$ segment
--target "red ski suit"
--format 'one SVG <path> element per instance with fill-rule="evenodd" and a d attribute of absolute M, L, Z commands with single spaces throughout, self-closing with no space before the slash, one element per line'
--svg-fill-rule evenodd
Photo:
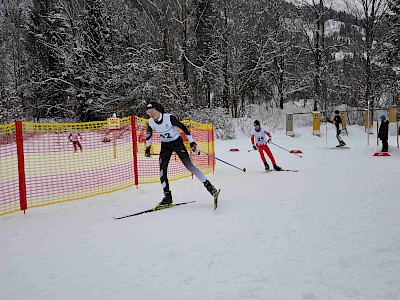
<path fill-rule="evenodd" d="M 276 163 L 274 157 L 268 146 L 265 137 L 266 134 L 270 139 L 272 137 L 271 136 L 269 132 L 260 128 L 260 131 L 258 131 L 254 130 L 251 137 L 251 141 L 253 145 L 256 145 L 260 155 L 263 162 L 264 163 L 266 163 L 266 159 L 264 155 L 264 151 L 267 154 L 274 166 Z M 255 140 L 255 135 L 256 137 L 256 143 Z"/>

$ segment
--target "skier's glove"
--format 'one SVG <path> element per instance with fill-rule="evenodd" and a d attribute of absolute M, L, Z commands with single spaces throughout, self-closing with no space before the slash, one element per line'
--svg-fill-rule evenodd
<path fill-rule="evenodd" d="M 151 146 L 147 147 L 146 148 L 145 153 L 145 157 L 151 157 L 151 153 L 150 152 Z"/>
<path fill-rule="evenodd" d="M 271 143 L 272 139 L 270 138 L 266 141 L 269 143 Z"/>
<path fill-rule="evenodd" d="M 253 146 L 253 149 L 256 150 L 257 150 L 257 148 L 254 144 Z"/>
<path fill-rule="evenodd" d="M 192 151 L 193 152 L 197 152 L 198 154 L 199 150 L 199 149 L 196 143 L 197 142 L 192 142 L 190 143 L 190 147 Z"/>

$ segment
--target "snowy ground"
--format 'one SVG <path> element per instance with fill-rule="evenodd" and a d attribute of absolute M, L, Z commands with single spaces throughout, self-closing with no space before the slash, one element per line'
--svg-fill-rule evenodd
<path fill-rule="evenodd" d="M 351 149 L 326 149 L 326 137 L 313 137 L 310 128 L 296 129 L 296 138 L 289 138 L 282 134 L 273 134 L 273 142 L 289 149 L 301 149 L 305 153 L 301 159 L 272 145 L 271 149 L 279 165 L 292 169 L 300 169 L 299 173 L 285 172 L 263 173 L 263 166 L 257 153 L 246 151 L 252 148 L 248 137 L 240 136 L 235 140 L 216 142 L 217 157 L 248 170 L 244 173 L 218 161 L 216 173 L 207 177 L 221 189 L 219 210 L 213 211 L 211 197 L 197 180 L 187 179 L 171 182 L 175 202 L 195 200 L 192 204 L 116 221 L 112 217 L 140 211 L 151 207 L 161 199 L 161 187 L 157 184 L 145 185 L 90 199 L 28 210 L 26 216 L 20 213 L 3 216 L 0 221 L 0 299 L 139 299 L 143 300 L 212 299 L 283 299 L 325 299 L 400 300 L 400 221 L 399 178 L 400 150 L 396 148 L 396 137 L 390 137 L 390 157 L 372 157 L 376 149 L 376 135 L 370 135 L 370 147 L 362 127 L 349 126 L 349 136 L 343 137 Z M 334 129 L 330 124 L 328 134 L 328 146 L 335 147 Z M 239 148 L 241 152 L 229 152 L 229 148 Z"/>

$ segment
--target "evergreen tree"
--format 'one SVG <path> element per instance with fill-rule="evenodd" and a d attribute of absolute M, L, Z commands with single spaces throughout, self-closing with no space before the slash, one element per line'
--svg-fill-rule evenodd
<path fill-rule="evenodd" d="M 388 54 L 389 61 L 395 65 L 400 66 L 400 0 L 388 0 L 389 10 L 390 8 L 390 13 L 388 16 L 389 25 L 390 41 L 392 45 L 391 50 Z"/>
<path fill-rule="evenodd" d="M 26 58 L 24 50 L 24 43 L 26 36 L 24 29 L 25 25 L 25 7 L 22 0 L 12 1 L 5 0 L 0 2 L 0 118 L 7 122 L 12 120 L 19 119 L 23 116 L 24 104 L 23 94 L 24 81 L 26 78 L 25 66 L 26 62 Z"/>
<path fill-rule="evenodd" d="M 36 118 L 43 117 L 64 117 L 65 113 L 64 108 L 66 96 L 64 91 L 68 88 L 68 84 L 63 78 L 65 74 L 64 47 L 66 33 L 64 20 L 59 15 L 59 8 L 55 2 L 50 0 L 33 0 L 30 10 L 30 21 L 28 25 L 28 37 L 26 47 L 30 57 L 29 69 L 31 77 L 30 82 L 28 83 L 30 99 L 30 106 L 34 109 L 33 114 Z"/>
<path fill-rule="evenodd" d="M 195 0 L 193 3 L 193 35 L 194 33 L 193 61 L 195 65 L 193 82 L 194 88 L 194 100 L 197 105 L 205 104 L 210 107 L 211 105 L 211 100 L 212 86 L 214 82 L 215 72 L 214 74 L 215 69 L 213 68 L 216 58 L 215 32 L 216 14 L 214 7 L 214 1 L 208 0 Z"/>
<path fill-rule="evenodd" d="M 109 113 L 103 110 L 108 108 L 103 103 L 108 96 L 106 88 L 108 79 L 110 78 L 110 66 L 112 63 L 112 52 L 113 46 L 112 33 L 110 21 L 104 2 L 101 0 L 85 0 L 77 24 L 77 34 L 75 38 L 75 46 L 73 50 L 73 56 L 75 59 L 71 61 L 74 67 L 70 69 L 70 78 L 74 81 L 75 93 L 78 109 L 77 113 L 81 121 L 88 121 L 102 118 Z M 111 110 L 115 107 L 108 105 Z"/>

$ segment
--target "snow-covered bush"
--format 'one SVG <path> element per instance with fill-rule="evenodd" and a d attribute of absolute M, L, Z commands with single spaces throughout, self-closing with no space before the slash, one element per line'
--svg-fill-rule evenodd
<path fill-rule="evenodd" d="M 234 121 L 225 111 L 223 108 L 205 108 L 201 109 L 192 109 L 190 113 L 187 114 L 187 118 L 189 118 L 201 123 L 213 123 L 214 127 L 215 137 L 218 139 L 226 140 L 230 139 L 234 139 L 236 138 Z"/>

